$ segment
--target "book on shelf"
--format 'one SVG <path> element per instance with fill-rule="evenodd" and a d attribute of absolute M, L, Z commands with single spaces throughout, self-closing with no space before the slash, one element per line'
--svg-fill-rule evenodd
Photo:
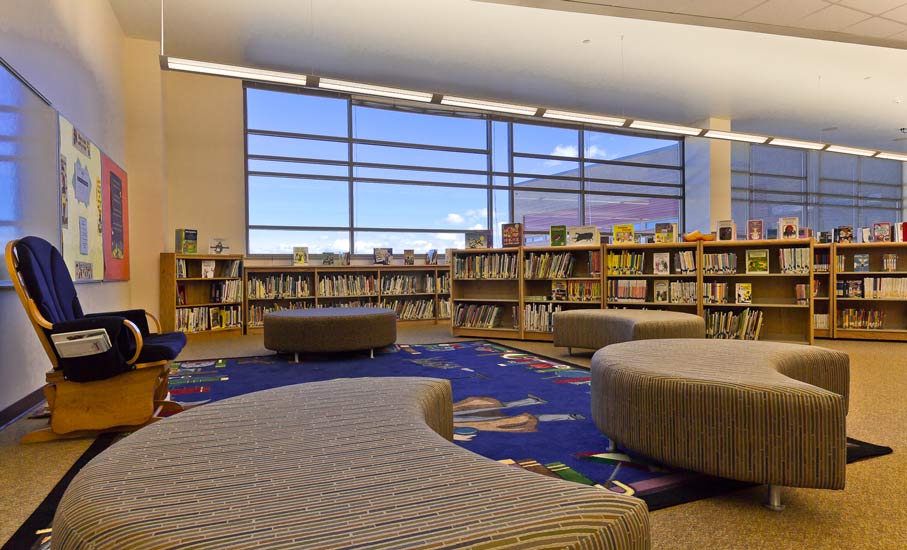
<path fill-rule="evenodd" d="M 840 313 L 839 318 L 840 322 L 838 328 L 847 329 L 882 330 L 884 325 L 884 311 L 870 309 L 844 308 Z"/>
<path fill-rule="evenodd" d="M 553 304 L 528 304 L 524 306 L 523 314 L 524 324 L 524 329 L 528 331 L 539 332 L 552 332 L 553 328 L 553 319 L 554 313 L 562 311 L 562 306 Z"/>
<path fill-rule="evenodd" d="M 607 280 L 608 286 L 608 302 L 614 302 L 619 303 L 624 302 L 628 303 L 639 302 L 645 302 L 647 293 L 648 284 L 648 280 L 626 279 Z"/>
<path fill-rule="evenodd" d="M 719 220 L 716 224 L 716 230 L 717 240 L 722 241 L 731 241 L 736 240 L 736 224 L 731 220 Z"/>
<path fill-rule="evenodd" d="M 554 225 L 549 227 L 549 242 L 550 246 L 566 246 L 567 242 L 567 227 L 564 225 Z"/>
<path fill-rule="evenodd" d="M 871 228 L 867 227 L 858 228 L 857 239 L 857 243 L 868 243 L 872 242 L 872 233 Z"/>
<path fill-rule="evenodd" d="M 229 253 L 230 248 L 228 239 L 224 238 L 215 237 L 210 239 L 209 240 L 209 254 L 213 254 L 217 255 Z"/>
<path fill-rule="evenodd" d="M 484 254 L 455 255 L 452 266 L 454 277 L 461 279 L 513 279 L 517 277 L 519 264 L 517 254 L 513 253 L 490 253 Z"/>
<path fill-rule="evenodd" d="M 853 272 L 869 272 L 869 254 L 855 254 L 853 262 Z"/>
<path fill-rule="evenodd" d="M 753 296 L 752 283 L 738 283 L 735 285 L 736 303 L 739 304 L 751 304 Z"/>
<path fill-rule="evenodd" d="M 809 302 L 810 286 L 809 284 L 801 283 L 795 285 L 795 300 L 798 305 L 808 305 Z"/>
<path fill-rule="evenodd" d="M 106 330 L 102 328 L 91 329 L 52 334 L 51 339 L 58 355 L 62 358 L 71 358 L 89 356 L 107 352 L 111 347 L 111 342 L 108 334 Z"/>
<path fill-rule="evenodd" d="M 675 253 L 674 257 L 675 259 L 675 272 L 682 274 L 694 274 L 696 270 L 695 252 L 691 250 L 683 250 Z"/>
<path fill-rule="evenodd" d="M 789 274 L 808 274 L 810 269 L 810 262 L 809 249 L 805 247 L 799 248 L 783 248 L 779 250 L 779 259 L 780 273 Z"/>
<path fill-rule="evenodd" d="M 351 254 L 348 252 L 341 252 L 339 256 L 339 265 L 342 265 L 347 266 L 351 265 Z"/>
<path fill-rule="evenodd" d="M 634 234 L 635 228 L 633 224 L 616 224 L 612 226 L 613 240 L 614 244 L 629 243 L 634 243 L 635 239 Z"/>
<path fill-rule="evenodd" d="M 829 231 L 820 231 L 818 234 L 817 242 L 821 244 L 828 244 L 833 242 L 833 232 Z"/>
<path fill-rule="evenodd" d="M 532 279 L 543 278 L 562 278 L 572 276 L 575 260 L 573 253 L 537 253 L 533 252 L 526 255 L 524 261 L 524 277 Z"/>
<path fill-rule="evenodd" d="M 216 260 L 201 260 L 201 278 L 211 279 L 215 277 Z"/>
<path fill-rule="evenodd" d="M 671 303 L 678 304 L 696 304 L 699 298 L 697 284 L 695 281 L 671 281 L 669 294 Z"/>
<path fill-rule="evenodd" d="M 765 274 L 769 273 L 769 253 L 768 249 L 748 249 L 746 252 L 746 274 Z"/>
<path fill-rule="evenodd" d="M 670 253 L 666 252 L 657 252 L 653 254 L 653 273 L 659 275 L 670 273 Z"/>
<path fill-rule="evenodd" d="M 764 227 L 764 221 L 760 219 L 747 220 L 747 236 L 748 240 L 762 240 L 765 238 Z"/>
<path fill-rule="evenodd" d="M 898 255 L 893 253 L 887 253 L 882 256 L 882 263 L 883 271 L 890 272 L 897 272 Z"/>
<path fill-rule="evenodd" d="M 425 265 L 438 265 L 438 254 L 436 249 L 431 249 L 426 252 L 425 257 Z"/>
<path fill-rule="evenodd" d="M 573 245 L 599 245 L 601 242 L 600 232 L 597 226 L 591 225 L 585 225 L 583 226 L 571 226 L 567 228 L 568 236 L 568 244 Z"/>
<path fill-rule="evenodd" d="M 657 303 L 666 303 L 670 302 L 670 285 L 668 280 L 663 280 L 659 279 L 654 281 L 654 290 L 653 301 Z"/>
<path fill-rule="evenodd" d="M 308 247 L 293 247 L 293 266 L 299 266 L 306 265 L 308 262 L 309 251 Z"/>
<path fill-rule="evenodd" d="M 643 273 L 643 269 L 645 257 L 645 253 L 639 251 L 621 250 L 619 254 L 612 252 L 608 252 L 608 275 L 638 275 Z"/>
<path fill-rule="evenodd" d="M 390 265 L 393 258 L 393 253 L 392 248 L 377 247 L 373 249 L 374 263 L 380 265 Z"/>
<path fill-rule="evenodd" d="M 825 330 L 829 329 L 829 314 L 825 313 L 814 313 L 813 317 L 814 321 L 814 329 Z"/>
<path fill-rule="evenodd" d="M 874 223 L 872 227 L 872 242 L 892 242 L 892 225 L 888 222 L 883 222 L 881 223 Z"/>
<path fill-rule="evenodd" d="M 177 305 L 186 305 L 186 292 L 184 284 L 177 284 Z"/>
<path fill-rule="evenodd" d="M 810 238 L 814 238 L 814 232 L 812 228 L 806 227 L 800 227 L 798 236 L 803 239 Z"/>
<path fill-rule="evenodd" d="M 706 304 L 724 304 L 728 303 L 728 283 L 716 281 L 703 282 L 703 302 Z"/>
<path fill-rule="evenodd" d="M 656 223 L 655 225 L 654 242 L 660 244 L 677 242 L 678 236 L 677 223 Z"/>
<path fill-rule="evenodd" d="M 504 223 L 502 226 L 502 246 L 506 248 L 519 247 L 523 245 L 524 235 L 523 223 Z"/>
<path fill-rule="evenodd" d="M 415 253 L 413 249 L 404 249 L 403 256 L 403 261 L 404 265 L 410 266 L 415 265 Z"/>
<path fill-rule="evenodd" d="M 907 299 L 907 278 L 903 277 L 865 277 L 863 280 L 863 297 L 870 299 Z"/>
<path fill-rule="evenodd" d="M 834 229 L 834 243 L 852 243 L 854 238 L 853 233 L 853 226 L 839 226 Z"/>
<path fill-rule="evenodd" d="M 830 269 L 830 265 L 829 261 L 830 255 L 828 252 L 819 252 L 817 248 L 814 254 L 814 258 L 813 267 L 814 273 L 828 273 Z"/>
<path fill-rule="evenodd" d="M 795 239 L 799 237 L 799 217 L 783 217 L 778 219 L 778 239 Z"/>
<path fill-rule="evenodd" d="M 730 253 L 715 253 L 703 254 L 703 272 L 707 274 L 737 274 L 737 254 L 732 252 Z"/>
<path fill-rule="evenodd" d="M 558 280 L 554 280 L 551 284 L 551 300 L 555 300 L 560 301 L 567 300 L 567 281 Z"/>
<path fill-rule="evenodd" d="M 322 265 L 326 265 L 331 266 L 335 264 L 336 258 L 334 252 L 322 252 Z"/>
<path fill-rule="evenodd" d="M 483 231 L 477 232 L 465 232 L 465 238 L 466 248 L 475 249 L 488 248 L 488 237 L 487 233 Z"/>
<path fill-rule="evenodd" d="M 198 231 L 194 229 L 176 229 L 175 240 L 175 250 L 177 254 L 194 254 L 198 252 L 197 242 L 198 240 Z"/>
<path fill-rule="evenodd" d="M 705 309 L 706 327 L 706 338 L 726 339 L 758 340 L 762 328 L 763 315 L 761 310 L 747 308 L 737 313 L 732 311 L 714 310 Z"/>

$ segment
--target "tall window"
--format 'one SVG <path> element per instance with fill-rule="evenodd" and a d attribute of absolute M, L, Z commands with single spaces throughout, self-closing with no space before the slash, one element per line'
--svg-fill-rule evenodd
<path fill-rule="evenodd" d="M 500 245 L 500 224 L 513 220 L 524 223 L 529 242 L 545 243 L 549 225 L 596 225 L 608 233 L 614 223 L 635 223 L 641 232 L 662 221 L 680 222 L 683 197 L 682 140 L 532 123 L 490 115 L 392 105 L 327 94 L 246 84 L 248 244 L 250 254 L 289 254 L 293 246 L 308 246 L 312 255 L 327 251 L 369 254 L 374 247 L 411 248 L 418 252 L 464 246 L 465 231 L 493 231 L 495 245 Z"/>
<path fill-rule="evenodd" d="M 739 143 L 733 143 L 732 148 L 732 214 L 739 231 L 743 235 L 748 219 L 764 219 L 766 230 L 774 229 L 779 217 L 798 216 L 802 227 L 810 227 L 817 231 L 831 231 L 838 226 L 868 227 L 877 222 L 901 222 L 903 167 L 901 162 L 833 153 Z"/>

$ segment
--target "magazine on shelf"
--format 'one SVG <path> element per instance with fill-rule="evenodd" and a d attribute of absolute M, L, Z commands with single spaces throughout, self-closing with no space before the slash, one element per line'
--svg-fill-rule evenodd
<path fill-rule="evenodd" d="M 764 223 L 762 219 L 756 219 L 752 220 L 748 220 L 747 225 L 747 240 L 762 240 L 765 238 L 764 227 Z"/>
<path fill-rule="evenodd" d="M 587 225 L 585 226 L 571 226 L 567 228 L 568 237 L 567 241 L 569 245 L 599 245 L 601 242 L 600 232 L 597 226 L 591 225 Z"/>

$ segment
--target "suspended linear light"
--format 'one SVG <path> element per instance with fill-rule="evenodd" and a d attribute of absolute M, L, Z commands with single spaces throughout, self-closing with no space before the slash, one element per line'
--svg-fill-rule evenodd
<path fill-rule="evenodd" d="M 675 125 L 639 120 L 634 120 L 630 123 L 629 127 L 637 129 L 650 130 L 671 133 L 693 136 L 698 136 L 703 131 L 701 128 L 697 128 Z"/>
<path fill-rule="evenodd" d="M 707 130 L 703 137 L 753 143 L 765 143 L 768 138 L 767 136 L 763 136 L 733 132 L 729 132 L 717 130 Z"/>
<path fill-rule="evenodd" d="M 886 152 L 881 152 L 875 157 L 877 158 L 902 161 L 907 162 L 907 154 L 890 153 Z"/>
<path fill-rule="evenodd" d="M 431 101 L 434 94 L 404 89 L 393 88 L 331 79 L 321 78 L 318 85 L 320 88 L 353 93 L 380 96 L 400 99 L 427 102 Z"/>
<path fill-rule="evenodd" d="M 834 152 L 868 157 L 876 154 L 876 151 L 856 148 L 842 146 L 836 145 L 831 145 L 827 147 L 826 151 L 830 152 Z"/>
<path fill-rule="evenodd" d="M 814 150 L 822 150 L 826 145 L 822 143 L 787 139 L 783 138 L 776 138 L 772 137 L 768 144 L 778 146 L 798 148 Z"/>
<path fill-rule="evenodd" d="M 165 56 L 161 56 L 161 67 L 165 69 L 187 72 L 216 75 L 260 81 L 292 84 L 306 86 L 307 79 L 306 75 L 265 70 L 236 66 L 219 64 Z"/>
<path fill-rule="evenodd" d="M 577 113 L 566 111 L 550 110 L 546 110 L 542 116 L 545 118 L 560 120 L 587 123 L 612 126 L 623 126 L 627 119 L 612 117 Z"/>
<path fill-rule="evenodd" d="M 451 96 L 444 96 L 441 100 L 441 104 L 450 106 L 480 109 L 513 114 L 528 115 L 533 115 L 537 112 L 538 108 L 534 107 L 525 106 L 502 103 L 466 98 Z"/>

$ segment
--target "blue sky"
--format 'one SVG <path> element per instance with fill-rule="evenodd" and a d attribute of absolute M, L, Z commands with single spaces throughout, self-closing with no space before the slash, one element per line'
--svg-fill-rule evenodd
<path fill-rule="evenodd" d="M 487 229 L 487 192 L 483 189 L 450 188 L 358 182 L 354 183 L 355 226 L 379 228 L 405 227 L 443 230 Z M 251 176 L 250 181 L 250 225 L 347 226 L 349 218 L 347 181 Z M 486 148 L 486 122 L 481 119 L 428 115 L 360 107 L 353 107 L 353 134 L 355 138 L 478 149 Z M 343 137 L 347 134 L 347 102 L 340 99 L 248 89 L 248 128 Z M 568 160 L 579 155 L 579 134 L 576 130 L 515 123 L 513 135 L 514 151 L 568 157 L 563 160 L 516 158 L 516 170 L 541 176 L 557 174 L 578 169 L 578 162 Z M 353 153 L 355 161 L 443 168 L 486 170 L 488 161 L 485 154 L 439 151 L 357 144 Z M 287 252 L 294 246 L 309 246 L 311 253 L 348 250 L 347 232 L 253 231 L 250 236 L 251 252 Z M 249 136 L 249 153 L 342 161 L 348 161 L 348 144 L 321 140 Z M 355 236 L 357 253 L 369 253 L 373 247 L 390 246 L 399 254 L 404 248 L 439 249 L 463 246 L 463 234 L 425 233 L 361 232 Z M 614 159 L 671 145 L 672 141 L 636 138 L 586 131 L 586 156 L 601 159 Z M 387 178 L 438 182 L 486 184 L 486 175 L 358 167 L 353 175 L 364 178 Z M 252 160 L 250 170 L 309 175 L 347 177 L 347 167 L 313 163 L 292 163 Z M 494 121 L 492 136 L 494 170 L 508 170 L 507 123 Z M 493 207 L 497 223 L 508 221 L 507 192 L 496 192 Z M 495 180 L 506 183 L 506 177 Z"/>

